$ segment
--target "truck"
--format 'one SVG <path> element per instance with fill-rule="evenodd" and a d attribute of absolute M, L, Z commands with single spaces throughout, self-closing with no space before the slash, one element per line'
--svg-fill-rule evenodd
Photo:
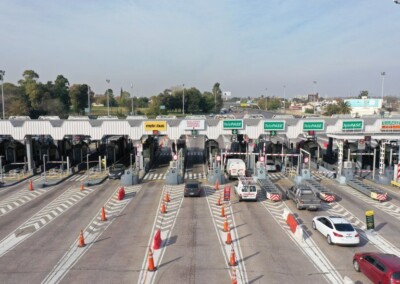
<path fill-rule="evenodd" d="M 316 196 L 311 188 L 306 185 L 302 184 L 298 185 L 296 185 L 291 187 L 286 191 L 286 195 L 287 199 L 290 199 L 294 201 L 298 210 L 306 209 L 309 210 L 315 210 L 315 211 L 321 208 L 321 202 Z"/>
<path fill-rule="evenodd" d="M 255 180 L 251 177 L 246 177 L 242 176 L 238 178 L 238 184 L 234 187 L 236 195 L 237 193 L 239 200 L 240 201 L 245 200 L 249 200 L 256 201 L 257 199 L 257 184 Z"/>
<path fill-rule="evenodd" d="M 228 176 L 229 179 L 233 178 L 237 178 L 240 176 L 245 176 L 246 170 L 246 166 L 243 160 L 239 159 L 229 159 L 227 162 L 226 168 L 226 172 Z"/>

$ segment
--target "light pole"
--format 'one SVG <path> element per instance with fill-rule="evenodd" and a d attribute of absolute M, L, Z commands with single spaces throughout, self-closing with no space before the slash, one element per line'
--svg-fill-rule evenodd
<path fill-rule="evenodd" d="M 317 81 L 313 81 L 314 87 L 314 91 L 315 97 L 318 103 L 317 87 Z M 316 107 L 315 100 L 313 105 L 314 107 L 313 112 L 315 115 L 315 105 Z"/>
<path fill-rule="evenodd" d="M 269 110 L 268 109 L 268 99 L 267 90 L 268 90 L 266 87 L 265 91 L 266 89 L 266 106 L 265 111 Z"/>
<path fill-rule="evenodd" d="M 132 168 L 133 159 L 133 155 L 134 154 L 130 153 L 130 168 L 131 174 L 133 169 Z"/>
<path fill-rule="evenodd" d="M 4 97 L 4 91 L 3 87 L 4 79 L 5 72 L 4 70 L 0 70 L 0 77 L 2 84 L 1 83 L 2 93 L 2 106 L 3 120 L 5 120 L 5 112 Z"/>
<path fill-rule="evenodd" d="M 216 114 L 216 90 L 213 90 L 214 94 L 214 111 Z"/>
<path fill-rule="evenodd" d="M 0 156 L 0 163 L 1 177 L 1 182 L 3 182 L 3 169 L 2 160 L 4 156 Z"/>
<path fill-rule="evenodd" d="M 106 79 L 107 85 L 107 92 L 106 90 L 107 98 L 107 102 L 108 116 L 110 116 L 109 103 L 109 91 L 108 93 L 109 87 L 110 79 Z"/>
<path fill-rule="evenodd" d="M 133 83 L 131 83 L 131 95 L 132 109 L 132 115 L 134 115 L 133 108 L 133 104 L 134 106 L 133 101 Z"/>
<path fill-rule="evenodd" d="M 87 179 L 89 179 L 89 158 L 90 154 L 87 154 Z"/>
<path fill-rule="evenodd" d="M 46 171 L 46 158 L 45 160 L 46 156 L 48 156 L 47 154 L 43 154 L 43 163 L 44 177 L 45 182 L 47 182 Z"/>
<path fill-rule="evenodd" d="M 90 112 L 90 88 L 88 85 L 88 115 Z"/>
<path fill-rule="evenodd" d="M 283 93 L 284 97 L 284 114 L 286 114 L 286 90 L 285 92 L 286 88 L 286 84 L 285 86 L 284 84 L 283 89 L 284 95 Z"/>
<path fill-rule="evenodd" d="M 185 84 L 183 84 L 183 94 L 182 109 L 182 113 L 184 116 L 184 110 L 185 96 Z"/>
<path fill-rule="evenodd" d="M 383 107 L 384 92 L 384 77 L 386 74 L 385 72 L 381 72 L 382 80 L 382 84 L 381 88 L 382 87 L 381 91 L 382 101 L 382 105 Z"/>

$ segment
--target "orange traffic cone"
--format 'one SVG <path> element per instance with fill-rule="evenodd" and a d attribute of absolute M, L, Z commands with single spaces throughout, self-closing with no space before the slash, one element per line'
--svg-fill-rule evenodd
<path fill-rule="evenodd" d="M 215 190 L 219 190 L 219 183 L 217 178 L 215 185 Z"/>
<path fill-rule="evenodd" d="M 221 212 L 221 217 L 225 217 L 225 213 L 224 206 L 222 203 Z"/>
<path fill-rule="evenodd" d="M 154 265 L 153 254 L 151 249 L 149 247 L 148 260 L 148 271 L 155 271 L 156 269 L 156 267 Z"/>
<path fill-rule="evenodd" d="M 227 233 L 227 238 L 225 243 L 229 245 L 232 243 L 231 233 L 229 229 Z"/>
<path fill-rule="evenodd" d="M 224 232 L 228 232 L 229 228 L 228 227 L 228 221 L 226 215 L 225 218 L 223 230 Z"/>
<path fill-rule="evenodd" d="M 232 284 L 237 284 L 237 281 L 235 269 L 232 267 Z"/>
<path fill-rule="evenodd" d="M 80 190 L 83 191 L 84 189 L 84 185 L 82 181 L 81 180 Z"/>
<path fill-rule="evenodd" d="M 167 212 L 166 209 L 165 203 L 163 201 L 161 208 L 161 213 L 164 214 Z"/>
<path fill-rule="evenodd" d="M 170 198 L 167 190 L 164 200 L 166 202 L 170 202 Z"/>
<path fill-rule="evenodd" d="M 219 206 L 221 206 L 221 196 L 219 196 L 218 201 L 216 205 Z"/>
<path fill-rule="evenodd" d="M 229 265 L 232 266 L 236 266 L 237 264 L 236 258 L 235 256 L 235 252 L 233 246 L 232 246 L 230 258 Z"/>
<path fill-rule="evenodd" d="M 104 206 L 103 206 L 101 210 L 101 221 L 107 221 L 106 214 Z"/>
<path fill-rule="evenodd" d="M 33 184 L 32 180 L 30 180 L 29 185 L 29 187 L 28 187 L 30 191 L 33 191 Z"/>
<path fill-rule="evenodd" d="M 78 243 L 78 247 L 83 247 L 85 246 L 85 242 L 83 232 L 83 230 L 81 230 Z"/>

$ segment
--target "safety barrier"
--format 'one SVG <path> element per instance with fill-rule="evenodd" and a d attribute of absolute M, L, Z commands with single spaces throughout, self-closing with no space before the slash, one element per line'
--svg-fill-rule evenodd
<path fill-rule="evenodd" d="M 321 184 L 314 180 L 304 180 L 309 186 L 316 195 L 318 197 L 322 200 L 326 201 L 327 202 L 331 202 L 335 201 L 336 198 L 333 192 L 332 192 L 324 186 L 321 185 Z"/>
<path fill-rule="evenodd" d="M 267 198 L 273 201 L 279 201 L 282 199 L 282 195 L 280 191 L 273 182 L 272 182 L 268 179 L 258 179 L 258 182 L 262 190 L 265 190 Z"/>
<path fill-rule="evenodd" d="M 351 180 L 346 180 L 347 185 L 366 195 L 375 200 L 382 201 L 386 201 L 387 199 L 387 193 L 382 190 L 375 188 L 364 183 L 359 180 L 355 179 L 349 179 Z"/>
<path fill-rule="evenodd" d="M 298 224 L 298 222 L 294 216 L 289 210 L 285 208 L 283 212 L 282 217 L 285 221 L 286 219 L 286 223 L 289 227 L 291 231 L 294 235 L 297 240 L 302 241 L 304 241 L 304 231 L 303 226 Z"/>
<path fill-rule="evenodd" d="M 392 185 L 400 188 L 400 183 L 394 180 L 392 180 L 391 183 Z"/>

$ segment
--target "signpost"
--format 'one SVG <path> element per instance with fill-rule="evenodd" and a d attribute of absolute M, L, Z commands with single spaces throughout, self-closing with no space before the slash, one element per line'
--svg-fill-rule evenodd
<path fill-rule="evenodd" d="M 224 120 L 223 123 L 223 129 L 243 129 L 243 121 L 242 119 L 238 119 L 236 120 Z"/>
<path fill-rule="evenodd" d="M 375 228 L 374 223 L 374 212 L 373 210 L 369 210 L 365 212 L 366 220 L 367 230 L 373 230 Z"/>
<path fill-rule="evenodd" d="M 306 131 L 323 131 L 325 127 L 325 122 L 323 121 L 311 121 L 307 122 L 303 122 L 303 130 Z"/>
<path fill-rule="evenodd" d="M 351 120 L 347 121 L 342 121 L 342 130 L 362 130 L 364 125 L 363 121 L 362 120 L 358 120 L 352 121 L 354 120 Z"/>
<path fill-rule="evenodd" d="M 166 131 L 167 127 L 167 122 L 165 121 L 145 121 L 144 124 L 144 130 L 147 131 L 155 131 L 153 130 L 162 131 Z"/>
<path fill-rule="evenodd" d="M 389 130 L 391 131 L 396 130 L 400 130 L 400 120 L 385 120 L 381 122 L 381 130 Z"/>

